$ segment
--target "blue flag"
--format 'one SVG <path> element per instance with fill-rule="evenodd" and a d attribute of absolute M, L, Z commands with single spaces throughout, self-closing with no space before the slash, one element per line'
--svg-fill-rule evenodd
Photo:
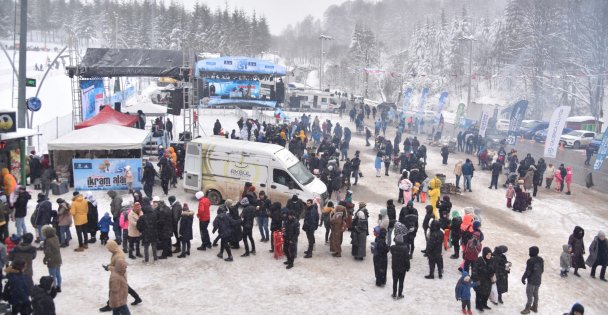
<path fill-rule="evenodd" d="M 435 117 L 435 123 L 439 123 L 440 121 L 441 113 L 446 102 L 447 101 L 448 93 L 447 91 L 443 92 L 442 92 L 440 96 Z"/>
<path fill-rule="evenodd" d="M 405 90 L 403 98 L 403 104 L 402 111 L 405 112 L 408 110 L 409 105 L 411 97 L 413 93 L 413 92 L 412 88 L 409 87 Z"/>
<path fill-rule="evenodd" d="M 598 149 L 598 151 L 595 162 L 593 166 L 593 170 L 596 171 L 600 170 L 602 166 L 604 159 L 607 157 L 608 153 L 608 129 L 604 134 L 602 140 L 602 141 Z"/>
<path fill-rule="evenodd" d="M 420 99 L 418 109 L 418 115 L 419 117 L 423 117 L 424 111 L 424 106 L 429 90 L 429 88 L 423 88 L 421 91 Z"/>
<path fill-rule="evenodd" d="M 519 130 L 527 108 L 528 104 L 528 100 L 520 100 L 514 105 L 512 109 L 507 140 L 507 144 L 511 145 L 515 145 L 517 136 Z"/>

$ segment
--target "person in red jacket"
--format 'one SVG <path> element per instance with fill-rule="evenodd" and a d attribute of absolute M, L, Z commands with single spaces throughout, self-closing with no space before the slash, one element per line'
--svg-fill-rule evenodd
<path fill-rule="evenodd" d="M 206 197 L 202 191 L 198 191 L 195 195 L 198 201 L 198 209 L 197 216 L 199 220 L 199 228 L 201 237 L 202 245 L 196 249 L 205 251 L 207 248 L 211 249 L 211 243 L 208 231 L 208 226 L 210 222 L 210 208 L 211 204 L 210 200 Z"/>

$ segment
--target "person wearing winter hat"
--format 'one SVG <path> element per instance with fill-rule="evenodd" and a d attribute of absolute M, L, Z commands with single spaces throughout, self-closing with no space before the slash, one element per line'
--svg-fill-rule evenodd
<path fill-rule="evenodd" d="M 597 235 L 592 242 L 589 248 L 589 255 L 586 261 L 586 264 L 591 267 L 591 272 L 590 276 L 595 279 L 595 272 L 597 267 L 600 266 L 601 268 L 600 275 L 600 280 L 607 281 L 605 276 L 606 272 L 606 267 L 608 263 L 608 241 L 606 240 L 606 236 L 603 231 L 599 231 Z"/>
<path fill-rule="evenodd" d="M 182 215 L 183 208 L 181 202 L 177 201 L 176 197 L 172 195 L 168 199 L 171 210 L 172 216 L 173 222 L 172 220 L 173 235 L 177 241 L 173 245 L 175 248 L 172 253 L 181 253 L 181 242 L 179 238 L 179 229 L 178 224 Z"/>
<path fill-rule="evenodd" d="M 39 285 L 33 286 L 31 296 L 32 314 L 55 314 L 55 305 L 53 300 L 58 292 L 60 292 L 60 288 L 55 288 L 53 276 L 44 276 L 40 278 Z"/>
<path fill-rule="evenodd" d="M 31 245 L 35 237 L 31 233 L 27 233 L 22 237 L 22 242 L 13 249 L 8 255 L 8 261 L 14 262 L 21 261 L 25 262 L 25 268 L 23 271 L 27 278 L 30 289 L 33 285 L 33 266 L 32 262 L 36 257 L 37 252 L 36 248 Z"/>
<path fill-rule="evenodd" d="M 25 273 L 27 270 L 27 263 L 22 260 L 16 260 L 8 267 L 5 270 L 8 279 L 7 286 L 11 288 L 10 293 L 11 291 L 10 297 L 8 301 L 11 306 L 12 314 L 29 314 L 29 312 L 31 305 L 29 297 L 31 289 L 33 286 L 33 281 Z"/>
<path fill-rule="evenodd" d="M 495 272 L 493 267 L 492 254 L 492 250 L 488 247 L 484 247 L 482 251 L 482 255 L 473 263 L 472 268 L 471 277 L 472 281 L 478 282 L 479 284 L 475 289 L 476 293 L 475 308 L 481 312 L 492 309 L 487 304 L 491 292 L 492 280 L 495 276 Z"/>
<path fill-rule="evenodd" d="M 366 202 L 359 202 L 359 209 L 355 212 L 352 226 L 353 228 L 351 233 L 352 243 L 352 255 L 358 260 L 362 261 L 366 255 L 366 251 L 367 235 L 369 234 L 368 227 L 368 220 L 369 216 L 368 211 L 366 208 Z"/>
<path fill-rule="evenodd" d="M 202 191 L 198 191 L 195 195 L 196 199 L 198 200 L 197 215 L 199 222 L 199 230 L 201 238 L 201 246 L 196 249 L 201 250 L 211 249 L 212 245 L 209 234 L 208 228 L 210 221 L 210 208 L 211 204 L 210 200 L 206 197 Z"/>
<path fill-rule="evenodd" d="M 562 315 L 584 315 L 584 310 L 585 310 L 583 305 L 579 303 L 575 303 L 572 307 L 570 312 L 569 313 L 565 313 Z"/>
<path fill-rule="evenodd" d="M 526 268 L 521 280 L 522 284 L 526 285 L 527 302 L 524 310 L 521 311 L 521 314 L 530 314 L 530 311 L 538 312 L 538 302 L 539 290 L 542 278 L 542 274 L 544 271 L 544 260 L 539 256 L 539 248 L 535 246 L 529 247 L 529 258 L 526 263 Z"/>
<path fill-rule="evenodd" d="M 435 266 L 437 266 L 439 279 L 442 279 L 443 269 L 442 249 L 443 237 L 443 233 L 440 229 L 439 221 L 433 220 L 430 225 L 430 230 L 429 235 L 427 241 L 426 248 L 425 252 L 428 259 L 429 267 L 429 274 L 424 278 L 429 279 L 434 279 L 434 274 Z"/>

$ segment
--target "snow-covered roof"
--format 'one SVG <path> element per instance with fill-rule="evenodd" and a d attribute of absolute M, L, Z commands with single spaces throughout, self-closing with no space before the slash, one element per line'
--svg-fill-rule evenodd
<path fill-rule="evenodd" d="M 23 138 L 33 136 L 37 134 L 36 130 L 24 128 L 17 128 L 16 132 L 0 133 L 0 140 L 5 140 Z"/>
<path fill-rule="evenodd" d="M 578 123 L 588 121 L 594 121 L 596 118 L 593 116 L 571 116 L 573 117 L 568 117 L 566 120 L 566 122 L 573 122 Z"/>
<path fill-rule="evenodd" d="M 48 150 L 116 150 L 141 149 L 150 132 L 146 130 L 109 124 L 100 124 L 86 128 L 75 130 L 57 139 L 53 140 L 48 143 Z"/>

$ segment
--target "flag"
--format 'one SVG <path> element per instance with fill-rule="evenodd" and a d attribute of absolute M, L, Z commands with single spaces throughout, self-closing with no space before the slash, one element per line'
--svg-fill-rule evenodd
<path fill-rule="evenodd" d="M 418 116 L 422 118 L 423 116 L 424 118 L 424 106 L 429 90 L 429 88 L 423 88 L 421 91 L 421 92 L 418 109 Z"/>
<path fill-rule="evenodd" d="M 463 117 L 465 108 L 465 104 L 464 103 L 460 103 L 458 106 L 456 114 L 456 118 L 455 125 L 458 129 L 461 125 L 461 122 Z"/>
<path fill-rule="evenodd" d="M 602 166 L 604 160 L 608 154 L 608 131 L 605 131 L 603 135 L 602 141 L 598 149 L 598 151 L 595 162 L 593 166 L 593 170 L 596 171 L 600 170 Z"/>
<path fill-rule="evenodd" d="M 506 143 L 510 145 L 515 145 L 517 136 L 519 130 L 526 111 L 528 105 L 528 101 L 524 100 L 520 100 L 515 104 L 513 106 L 510 119 L 508 135 Z"/>
<path fill-rule="evenodd" d="M 413 92 L 412 88 L 408 87 L 404 92 L 403 103 L 402 111 L 405 112 L 408 110 L 409 105 L 411 97 Z"/>
<path fill-rule="evenodd" d="M 435 117 L 435 123 L 440 123 L 441 113 L 446 102 L 448 96 L 448 92 L 446 91 L 444 92 L 442 92 L 440 96 Z"/>
<path fill-rule="evenodd" d="M 555 158 L 556 156 L 560 138 L 562 134 L 563 129 L 565 125 L 566 119 L 569 115 L 571 108 L 570 106 L 560 106 L 554 110 L 550 122 L 549 126 L 547 130 L 547 135 L 545 143 L 544 152 L 545 157 Z"/>
<path fill-rule="evenodd" d="M 489 112 L 485 111 L 483 111 L 481 116 L 480 123 L 479 134 L 481 137 L 485 137 L 485 134 L 487 129 L 490 116 Z"/>

